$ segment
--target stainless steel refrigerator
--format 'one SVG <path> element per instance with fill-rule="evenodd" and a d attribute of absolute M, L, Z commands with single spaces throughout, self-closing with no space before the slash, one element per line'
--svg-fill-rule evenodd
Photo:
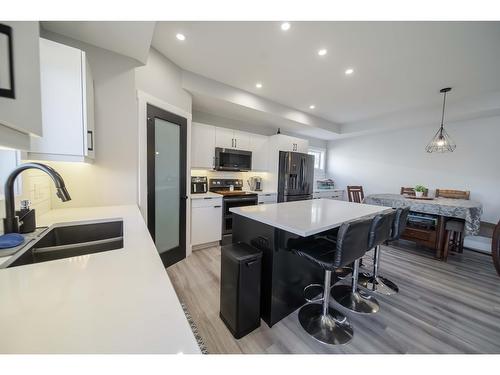
<path fill-rule="evenodd" d="M 278 202 L 285 202 L 312 199 L 314 174 L 314 156 L 302 153 L 279 151 L 278 194 Z"/>

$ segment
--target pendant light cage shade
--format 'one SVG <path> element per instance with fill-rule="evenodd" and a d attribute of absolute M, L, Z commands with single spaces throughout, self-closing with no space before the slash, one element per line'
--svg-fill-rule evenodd
<path fill-rule="evenodd" d="M 456 148 L 456 144 L 449 135 L 444 128 L 444 118 L 446 102 L 446 94 L 452 89 L 449 87 L 439 90 L 443 95 L 443 99 L 442 114 L 441 123 L 440 127 L 432 139 L 425 148 L 428 153 L 432 153 L 436 152 L 438 153 L 453 152 Z"/>
<path fill-rule="evenodd" d="M 452 152 L 456 149 L 456 144 L 449 135 L 444 128 L 440 128 L 426 147 L 426 151 L 429 153 L 433 153 L 435 152 L 439 153 Z"/>

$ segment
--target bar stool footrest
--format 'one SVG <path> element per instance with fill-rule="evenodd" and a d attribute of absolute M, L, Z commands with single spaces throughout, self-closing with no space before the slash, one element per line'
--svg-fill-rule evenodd
<path fill-rule="evenodd" d="M 324 289 L 323 285 L 319 284 L 310 284 L 303 288 L 304 298 L 308 303 L 315 303 L 322 302 L 324 299 L 323 295 Z M 320 292 L 316 294 L 313 294 L 313 298 L 308 298 L 308 291 L 314 290 L 314 288 L 316 288 L 320 290 Z M 319 295 L 320 297 L 317 296 Z"/>

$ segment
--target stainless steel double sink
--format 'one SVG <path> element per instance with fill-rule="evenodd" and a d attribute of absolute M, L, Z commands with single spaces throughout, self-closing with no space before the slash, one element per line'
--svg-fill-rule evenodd
<path fill-rule="evenodd" d="M 20 250 L 1 266 L 1 268 L 8 268 L 85 255 L 108 251 L 123 248 L 123 220 L 119 219 L 104 221 L 98 221 L 55 225 L 39 235 L 32 243 L 28 243 L 25 247 Z"/>

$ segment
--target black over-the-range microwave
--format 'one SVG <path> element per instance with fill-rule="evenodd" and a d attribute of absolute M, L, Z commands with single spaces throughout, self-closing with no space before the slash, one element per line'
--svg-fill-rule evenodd
<path fill-rule="evenodd" d="M 232 149 L 225 148 L 221 148 L 217 147 L 215 150 L 215 170 L 222 171 L 250 171 L 252 166 L 252 152 L 248 151 Z"/>

